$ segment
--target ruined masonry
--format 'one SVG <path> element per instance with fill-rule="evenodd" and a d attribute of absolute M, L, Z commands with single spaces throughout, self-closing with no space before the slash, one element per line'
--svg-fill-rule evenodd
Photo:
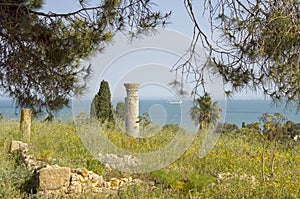
<path fill-rule="evenodd" d="M 132 184 L 138 184 L 143 182 L 139 179 L 125 178 L 113 178 L 105 180 L 102 176 L 95 173 L 84 168 L 77 168 L 61 167 L 57 165 L 49 165 L 45 162 L 37 160 L 37 158 L 32 155 L 28 154 L 29 149 L 28 144 L 20 141 L 11 141 L 10 153 L 18 153 L 21 160 L 31 172 L 35 174 L 34 177 L 34 183 L 32 189 L 36 189 L 37 193 L 48 195 L 56 195 L 67 194 L 65 195 L 80 194 L 89 191 L 95 193 L 105 193 L 116 194 L 118 190 L 123 188 Z"/>
<path fill-rule="evenodd" d="M 139 101 L 138 92 L 140 85 L 141 84 L 135 83 L 125 83 L 124 85 L 126 89 L 127 95 L 127 97 L 125 97 L 125 119 L 126 133 L 131 136 L 134 137 L 139 137 L 139 123 L 137 123 L 139 114 Z"/>

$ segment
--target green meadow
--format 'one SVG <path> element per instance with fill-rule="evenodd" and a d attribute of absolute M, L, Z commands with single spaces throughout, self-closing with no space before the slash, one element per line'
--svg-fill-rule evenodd
<path fill-rule="evenodd" d="M 75 168 L 85 168 L 102 175 L 107 179 L 114 177 L 130 177 L 137 178 L 149 183 L 134 184 L 124 188 L 116 193 L 105 193 L 98 195 L 86 193 L 75 198 L 296 198 L 300 198 L 300 142 L 292 140 L 285 142 L 280 141 L 274 142 L 265 139 L 254 129 L 249 126 L 235 130 L 222 133 L 214 147 L 204 158 L 200 158 L 199 150 L 202 144 L 203 133 L 199 132 L 188 150 L 177 160 L 168 166 L 160 170 L 141 174 L 131 174 L 105 168 L 102 164 L 92 156 L 82 143 L 80 137 L 76 132 L 76 125 L 72 122 L 45 122 L 33 121 L 31 133 L 30 154 L 48 163 Z M 43 198 L 43 196 L 31 193 L 30 179 L 32 175 L 22 163 L 17 156 L 9 154 L 10 141 L 15 140 L 22 140 L 19 130 L 19 122 L 3 120 L 0 123 L 0 198 Z M 170 141 L 179 128 L 173 125 L 169 125 L 162 129 L 158 134 L 151 138 L 138 141 L 115 129 L 106 129 L 105 133 L 109 139 L 120 147 L 130 151 L 145 152 L 158 149 Z M 58 198 L 68 197 L 62 195 Z"/>

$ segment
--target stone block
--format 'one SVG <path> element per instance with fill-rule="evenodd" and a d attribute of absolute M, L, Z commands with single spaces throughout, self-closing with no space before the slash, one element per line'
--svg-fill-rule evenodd
<path fill-rule="evenodd" d="M 26 143 L 24 143 L 20 141 L 11 141 L 10 153 L 13 153 L 11 152 L 17 151 L 28 152 L 28 144 Z"/>
<path fill-rule="evenodd" d="M 50 190 L 54 190 L 66 188 L 70 185 L 71 169 L 68 167 L 54 167 L 56 168 L 50 167 L 46 167 L 48 168 L 44 168 L 39 171 L 39 189 L 45 190 L 43 189 Z"/>

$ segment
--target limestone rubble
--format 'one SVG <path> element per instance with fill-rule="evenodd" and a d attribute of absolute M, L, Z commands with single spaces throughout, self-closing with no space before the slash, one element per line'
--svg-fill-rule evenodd
<path fill-rule="evenodd" d="M 36 175 L 36 187 L 35 188 L 39 194 L 79 194 L 85 192 L 101 193 L 102 192 L 110 192 L 114 190 L 118 190 L 124 187 L 135 183 L 136 182 L 140 183 L 141 180 L 137 179 L 127 178 L 119 178 L 104 179 L 103 176 L 97 174 L 84 168 L 77 168 L 61 167 L 57 165 L 48 165 L 44 162 L 39 160 L 32 155 L 28 154 L 29 151 L 28 144 L 24 143 L 20 141 L 12 141 L 11 144 L 10 153 L 19 152 L 20 158 L 29 170 Z"/>

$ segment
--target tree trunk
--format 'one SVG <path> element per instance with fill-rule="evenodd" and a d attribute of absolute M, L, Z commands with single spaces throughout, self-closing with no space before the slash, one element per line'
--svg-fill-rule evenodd
<path fill-rule="evenodd" d="M 31 115 L 32 113 L 30 109 L 25 109 L 24 107 L 21 111 L 20 126 L 20 131 L 24 141 L 29 142 L 30 142 L 31 128 Z"/>

